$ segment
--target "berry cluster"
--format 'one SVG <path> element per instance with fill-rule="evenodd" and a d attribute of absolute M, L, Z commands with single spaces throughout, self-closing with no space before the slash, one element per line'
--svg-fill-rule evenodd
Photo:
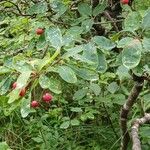
<path fill-rule="evenodd" d="M 43 102 L 48 103 L 50 103 L 52 101 L 53 97 L 50 93 L 45 93 L 42 97 Z M 40 106 L 39 102 L 37 100 L 33 100 L 31 103 L 31 107 L 34 108 L 36 108 Z M 26 92 L 26 88 L 22 88 L 20 91 L 19 95 L 22 97 L 24 96 Z M 17 82 L 14 82 L 12 86 L 12 87 L 14 90 L 17 86 Z"/>
<path fill-rule="evenodd" d="M 42 98 L 43 102 L 48 103 L 50 103 L 51 102 L 53 97 L 52 96 L 50 93 L 45 93 Z M 39 106 L 39 102 L 35 100 L 34 99 L 31 103 L 31 107 L 34 108 L 40 107 Z"/>

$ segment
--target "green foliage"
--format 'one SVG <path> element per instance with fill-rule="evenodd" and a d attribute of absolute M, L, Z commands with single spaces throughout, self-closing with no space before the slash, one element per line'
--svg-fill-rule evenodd
<path fill-rule="evenodd" d="M 11 150 L 7 144 L 6 142 L 1 142 L 0 145 L 0 149 L 3 150 Z"/>

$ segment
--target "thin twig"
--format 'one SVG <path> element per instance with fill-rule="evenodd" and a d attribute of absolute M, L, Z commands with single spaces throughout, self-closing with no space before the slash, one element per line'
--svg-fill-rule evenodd
<path fill-rule="evenodd" d="M 104 22 L 96 22 L 93 24 L 103 24 L 114 23 L 115 21 L 115 23 L 119 22 L 123 22 L 124 20 L 122 18 L 121 20 L 117 20 Z"/>
<path fill-rule="evenodd" d="M 119 30 L 114 19 L 112 18 L 108 12 L 109 11 L 104 11 L 104 13 L 103 13 L 106 17 L 106 18 L 112 22 L 112 24 L 117 32 L 119 32 Z"/>
<path fill-rule="evenodd" d="M 49 46 L 50 45 L 47 45 L 44 52 L 42 56 L 42 60 L 44 58 L 48 50 Z"/>

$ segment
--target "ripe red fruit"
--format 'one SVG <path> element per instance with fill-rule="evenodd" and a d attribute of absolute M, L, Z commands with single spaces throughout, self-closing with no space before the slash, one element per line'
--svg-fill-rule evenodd
<path fill-rule="evenodd" d="M 44 29 L 40 28 L 36 29 L 36 34 L 38 35 L 42 35 L 44 33 Z"/>
<path fill-rule="evenodd" d="M 26 92 L 26 89 L 24 88 L 22 88 L 19 94 L 22 98 L 25 94 Z"/>
<path fill-rule="evenodd" d="M 17 86 L 17 82 L 14 82 L 12 86 L 12 87 L 14 90 Z"/>
<path fill-rule="evenodd" d="M 31 102 L 31 107 L 34 108 L 39 107 L 39 105 L 38 101 L 35 100 Z"/>
<path fill-rule="evenodd" d="M 51 101 L 53 97 L 52 96 L 50 93 L 45 93 L 42 98 L 43 98 L 43 101 L 46 102 L 46 103 Z"/>
<path fill-rule="evenodd" d="M 129 2 L 129 0 L 121 0 L 121 3 L 124 4 L 128 4 Z"/>

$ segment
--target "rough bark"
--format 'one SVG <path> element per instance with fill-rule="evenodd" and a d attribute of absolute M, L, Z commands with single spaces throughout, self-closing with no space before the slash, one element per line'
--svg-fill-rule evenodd
<path fill-rule="evenodd" d="M 132 89 L 130 95 L 129 95 L 127 100 L 125 104 L 123 106 L 121 110 L 120 119 L 120 123 L 122 134 L 121 149 L 122 150 L 127 150 L 128 145 L 130 138 L 128 131 L 127 124 L 128 115 L 133 105 L 136 101 L 137 97 L 138 98 L 140 92 L 141 92 L 143 85 L 144 81 L 142 78 L 141 81 L 136 81 L 135 84 Z"/>
<path fill-rule="evenodd" d="M 138 134 L 139 127 L 144 124 L 148 122 L 150 122 L 150 113 L 145 113 L 145 116 L 139 119 L 136 119 L 133 123 L 131 130 L 132 141 L 133 143 L 132 150 L 141 150 L 141 144 Z"/>

